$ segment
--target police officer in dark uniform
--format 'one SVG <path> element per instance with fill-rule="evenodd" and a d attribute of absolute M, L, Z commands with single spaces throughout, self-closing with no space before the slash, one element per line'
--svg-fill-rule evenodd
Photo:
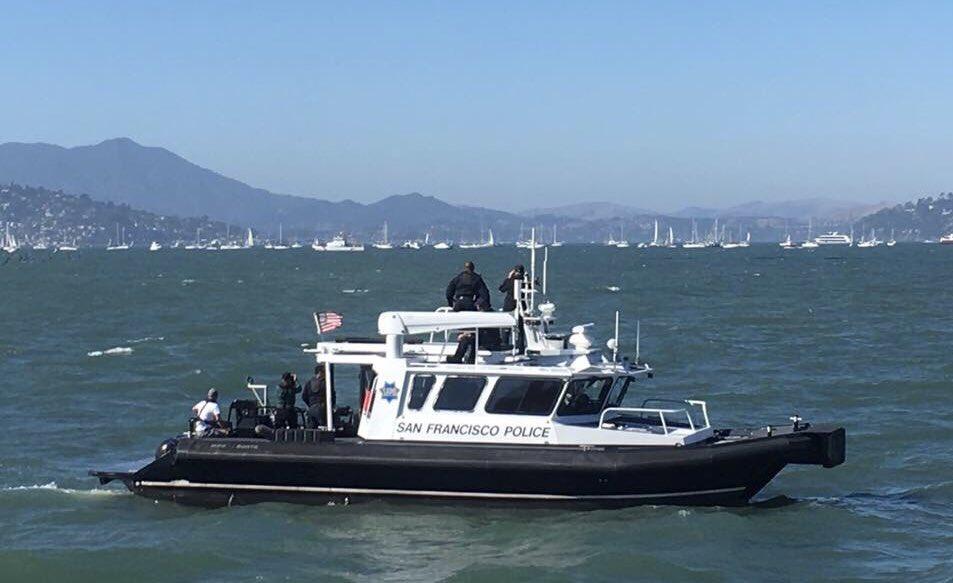
<path fill-rule="evenodd" d="M 489 291 L 482 277 L 476 272 L 473 262 L 467 260 L 464 265 L 464 270 L 450 281 L 446 290 L 446 297 L 448 304 L 455 311 L 477 311 L 477 305 L 479 301 L 489 307 L 490 299 Z"/>

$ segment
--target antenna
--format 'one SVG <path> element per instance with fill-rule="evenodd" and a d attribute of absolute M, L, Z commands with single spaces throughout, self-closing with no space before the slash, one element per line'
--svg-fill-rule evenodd
<path fill-rule="evenodd" d="M 617 309 L 615 312 L 615 328 L 613 348 L 613 362 L 617 362 L 618 349 L 619 333 L 619 317 L 620 313 Z"/>
<path fill-rule="evenodd" d="M 542 287 L 542 292 L 545 298 L 547 294 L 547 284 L 548 262 L 548 247 L 545 247 L 544 250 L 543 266 Z"/>
<path fill-rule="evenodd" d="M 636 346 L 636 364 L 640 364 L 640 320 L 637 320 Z"/>
<path fill-rule="evenodd" d="M 535 271 L 536 267 L 536 253 L 535 232 L 535 228 L 531 228 L 531 235 L 530 243 L 531 261 L 530 287 L 533 293 L 530 296 L 530 313 L 534 313 L 535 303 L 535 287 L 536 275 Z"/>

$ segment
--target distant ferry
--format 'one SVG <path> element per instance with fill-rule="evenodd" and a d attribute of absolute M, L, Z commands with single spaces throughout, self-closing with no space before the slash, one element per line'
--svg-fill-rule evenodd
<path fill-rule="evenodd" d="M 837 233 L 835 230 L 824 235 L 818 236 L 814 241 L 819 245 L 845 245 L 849 246 L 852 245 L 852 239 L 849 235 Z"/>
<path fill-rule="evenodd" d="M 938 242 L 941 244 L 953 245 L 953 233 L 951 233 L 941 237 Z"/>

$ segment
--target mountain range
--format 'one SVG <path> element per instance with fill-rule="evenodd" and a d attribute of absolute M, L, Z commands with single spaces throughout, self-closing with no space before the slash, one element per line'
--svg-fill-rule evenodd
<path fill-rule="evenodd" d="M 522 225 L 542 227 L 548 237 L 553 226 L 557 226 L 560 238 L 572 242 L 600 241 L 624 228 L 628 238 L 643 240 L 651 233 L 656 217 L 675 229 L 677 238 L 689 237 L 692 219 L 697 219 L 699 232 L 708 229 L 716 216 L 729 231 L 750 230 L 755 239 L 774 240 L 790 221 L 797 225 L 813 217 L 815 229 L 845 227 L 865 215 L 889 206 L 883 203 L 875 205 L 820 198 L 772 202 L 757 201 L 721 209 L 690 207 L 666 214 L 639 207 L 609 202 L 588 202 L 512 213 L 478 207 L 461 207 L 418 193 L 389 196 L 368 205 L 349 200 L 335 202 L 316 198 L 274 193 L 251 186 L 197 165 L 161 147 L 145 147 L 128 138 L 115 138 L 90 146 L 65 147 L 41 143 L 0 143 L 0 182 L 41 187 L 70 194 L 85 194 L 96 200 L 110 202 L 168 217 L 195 217 L 249 227 L 274 236 L 281 224 L 287 236 L 304 240 L 345 231 L 365 240 L 375 238 L 386 220 L 393 240 L 419 238 L 429 232 L 433 239 L 478 240 L 485 229 L 493 229 L 498 240 L 513 240 L 527 233 Z"/>

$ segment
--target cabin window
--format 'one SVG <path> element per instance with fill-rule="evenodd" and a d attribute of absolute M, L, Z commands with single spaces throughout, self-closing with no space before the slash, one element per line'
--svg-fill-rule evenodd
<path fill-rule="evenodd" d="M 435 381 L 435 377 L 431 375 L 414 375 L 408 405 L 408 409 L 417 410 L 421 409 L 426 401 Z"/>
<path fill-rule="evenodd" d="M 619 377 L 614 384 L 612 389 L 606 402 L 606 407 L 618 407 L 622 404 L 630 384 L 634 379 L 631 377 Z"/>
<path fill-rule="evenodd" d="M 552 411 L 564 384 L 560 379 L 504 378 L 498 380 L 487 402 L 486 409 L 487 413 L 529 415 L 549 415 Z"/>
<path fill-rule="evenodd" d="M 437 410 L 458 411 L 472 411 L 476 404 L 486 384 L 486 378 L 469 376 L 448 376 L 445 380 L 433 408 Z"/>
<path fill-rule="evenodd" d="M 587 415 L 598 414 L 602 409 L 602 405 L 612 386 L 613 378 L 591 378 L 577 380 L 570 382 L 557 411 L 557 415 Z"/>

